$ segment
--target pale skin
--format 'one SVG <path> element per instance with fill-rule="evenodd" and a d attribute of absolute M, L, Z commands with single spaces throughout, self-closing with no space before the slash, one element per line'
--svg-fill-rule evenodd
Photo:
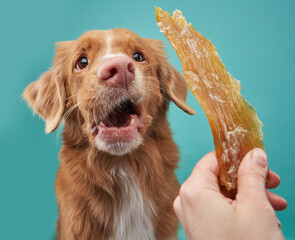
<path fill-rule="evenodd" d="M 182 225 L 186 235 L 189 240 L 250 240 L 279 240 L 284 239 L 281 229 L 281 225 L 274 211 L 283 210 L 288 206 L 286 200 L 279 196 L 265 189 L 278 187 L 280 180 L 279 176 L 271 170 L 269 172 L 269 179 L 267 180 L 268 165 L 267 160 L 267 156 L 263 150 L 256 148 L 248 153 L 243 160 L 238 171 L 238 192 L 234 200 L 225 197 L 221 192 L 218 183 L 218 164 L 214 151 L 206 155 L 197 163 L 191 175 L 181 187 L 179 195 L 174 202 L 174 209 Z"/>

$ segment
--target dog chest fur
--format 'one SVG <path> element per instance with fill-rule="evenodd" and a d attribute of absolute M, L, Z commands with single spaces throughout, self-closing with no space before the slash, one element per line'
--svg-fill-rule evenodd
<path fill-rule="evenodd" d="M 148 200 L 144 199 L 132 172 L 132 171 L 121 166 L 113 170 L 112 175 L 121 183 L 122 189 L 122 204 L 121 202 L 120 210 L 115 212 L 114 221 L 114 233 L 111 238 L 112 240 L 121 239 L 137 240 L 138 239 L 147 240 L 151 240 L 155 239 L 155 232 L 153 226 L 152 227 L 151 215 L 154 211 L 153 207 Z"/>

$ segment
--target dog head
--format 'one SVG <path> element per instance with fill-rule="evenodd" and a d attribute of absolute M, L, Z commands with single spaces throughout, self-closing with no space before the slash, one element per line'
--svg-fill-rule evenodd
<path fill-rule="evenodd" d="M 25 90 L 23 94 L 28 103 L 46 122 L 46 134 L 54 131 L 62 120 L 66 124 L 69 119 L 74 119 L 75 128 L 79 129 L 91 144 L 95 145 L 100 150 L 115 155 L 123 155 L 137 148 L 142 142 L 146 132 L 151 126 L 155 118 L 164 117 L 170 99 L 179 107 L 188 114 L 195 114 L 194 110 L 186 104 L 186 97 L 187 89 L 183 77 L 169 64 L 161 41 L 143 38 L 126 29 L 111 29 L 106 31 L 91 31 L 84 34 L 77 40 L 57 43 L 56 53 L 53 66 L 36 81 L 30 84 Z"/>

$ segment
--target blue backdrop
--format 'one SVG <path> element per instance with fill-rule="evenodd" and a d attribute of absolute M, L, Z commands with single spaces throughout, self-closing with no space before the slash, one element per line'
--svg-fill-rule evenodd
<path fill-rule="evenodd" d="M 203 35 L 212 40 L 229 72 L 241 82 L 243 95 L 257 110 L 259 116 L 264 124 L 263 131 L 270 167 L 281 176 L 281 186 L 274 191 L 287 199 L 289 203 L 288 209 L 277 214 L 283 226 L 283 231 L 287 239 L 295 239 L 294 221 L 295 217 L 295 167 L 293 154 L 295 129 L 294 65 L 295 21 L 295 0 L 246 0 L 200 0 L 172 1 L 157 0 L 144 1 L 58 0 L 45 1 L 35 0 L 18 1 L 12 0 L 0 2 L 0 18 L 1 30 L 0 47 L 1 51 L 0 64 L 1 73 L 0 82 L 0 158 L 1 162 L 0 173 L 1 194 L 0 201 L 0 239 L 53 239 L 55 232 L 55 224 L 57 217 L 57 210 L 54 193 L 54 180 L 58 164 L 57 155 L 60 148 L 60 137 L 55 134 L 44 135 L 44 122 L 38 117 L 32 117 L 32 113 L 23 101 L 20 96 L 26 85 L 34 80 L 51 66 L 55 42 L 76 39 L 86 31 L 94 29 L 107 29 L 117 27 L 123 27 L 134 31 L 143 37 L 163 39 L 171 62 L 180 72 L 182 66 L 169 43 L 156 25 L 154 9 L 155 5 L 171 12 L 176 9 L 180 9 L 184 15 Z M 187 101 L 198 113 L 195 117 L 188 116 L 171 104 L 169 115 L 174 136 L 181 149 L 181 162 L 177 173 L 181 183 L 187 178 L 196 162 L 205 154 L 214 149 L 211 132 L 204 113 L 191 93 Z M 180 230 L 179 239 L 185 239 L 184 232 Z"/>

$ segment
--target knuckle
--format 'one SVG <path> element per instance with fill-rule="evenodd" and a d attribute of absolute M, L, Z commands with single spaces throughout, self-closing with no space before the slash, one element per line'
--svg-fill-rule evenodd
<path fill-rule="evenodd" d="M 191 193 L 191 189 L 192 190 L 187 182 L 185 182 L 181 187 L 179 193 L 180 199 L 183 201 L 187 201 L 190 197 Z"/>
<path fill-rule="evenodd" d="M 181 199 L 182 198 L 186 196 L 187 194 L 188 189 L 187 191 L 188 188 L 186 182 L 180 187 L 179 195 Z"/>
<path fill-rule="evenodd" d="M 189 182 L 185 182 L 181 187 L 180 190 L 179 195 L 181 202 L 182 202 L 189 205 L 196 201 L 199 197 L 199 191 L 197 190 L 198 188 L 197 186 L 189 184 Z"/>
<path fill-rule="evenodd" d="M 177 216 L 179 216 L 180 210 L 180 201 L 179 196 L 174 200 L 173 205 L 174 212 L 175 212 Z"/>
<path fill-rule="evenodd" d="M 254 179 L 252 180 L 256 181 L 265 183 L 265 179 L 266 177 L 264 172 L 259 169 L 250 169 L 250 170 L 246 172 L 247 171 L 241 171 L 240 173 L 240 177 L 245 177 L 250 179 Z"/>

